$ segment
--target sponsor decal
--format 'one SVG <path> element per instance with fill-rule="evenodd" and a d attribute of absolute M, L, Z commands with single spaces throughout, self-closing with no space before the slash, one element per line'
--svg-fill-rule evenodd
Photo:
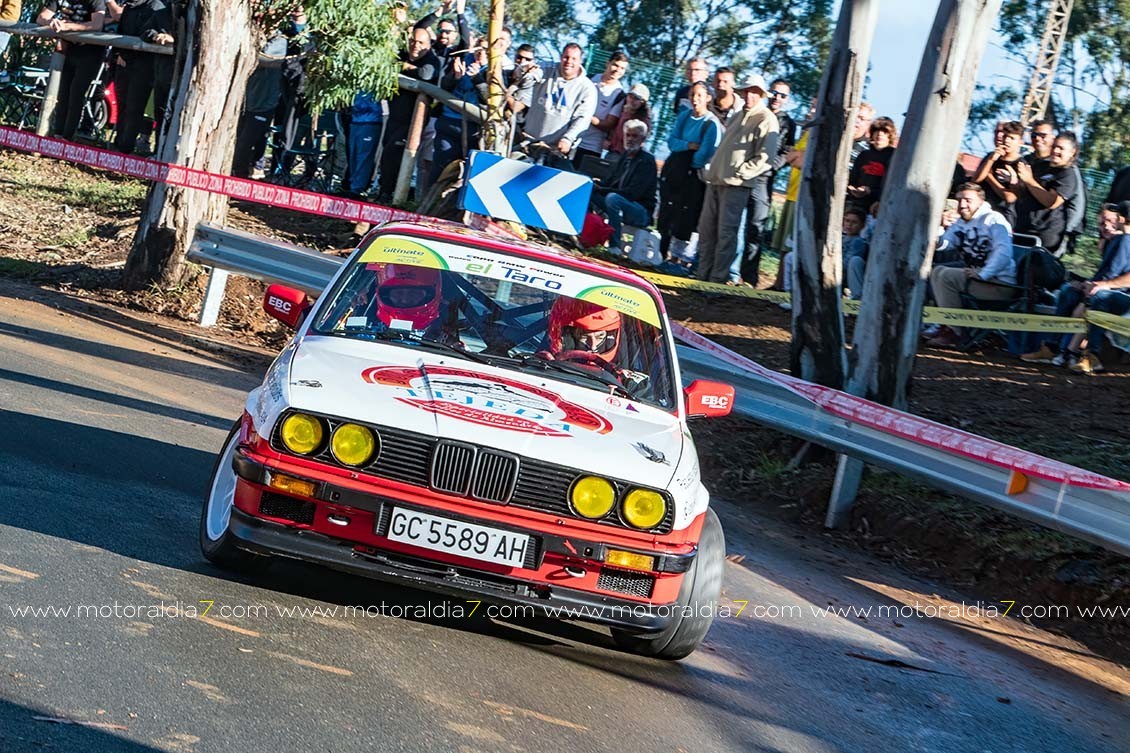
<path fill-rule="evenodd" d="M 360 374 L 363 381 L 400 390 L 399 401 L 425 411 L 491 427 L 544 436 L 572 436 L 577 429 L 606 434 L 612 430 L 612 424 L 602 416 L 584 407 L 568 401 L 548 390 L 504 377 L 482 375 L 476 372 L 455 367 L 429 366 L 425 373 L 413 367 L 381 366 L 366 369 Z"/>
<path fill-rule="evenodd" d="M 401 236 L 377 236 L 358 258 L 360 263 L 372 264 L 391 263 L 421 266 L 516 283 L 534 289 L 554 292 L 613 309 L 657 327 L 661 327 L 661 317 L 655 299 L 643 289 L 607 281 L 602 278 L 564 267 L 480 249 L 471 249 L 443 243 L 427 246 L 414 239 Z"/>
<path fill-rule="evenodd" d="M 430 248 L 417 241 L 400 236 L 386 235 L 375 238 L 358 259 L 362 263 L 384 263 L 401 264 L 445 270 L 450 268 L 446 260 Z"/>
<path fill-rule="evenodd" d="M 612 309 L 644 321 L 657 327 L 661 326 L 660 318 L 653 299 L 642 290 L 623 285 L 609 284 L 587 288 L 573 297 Z"/>
<path fill-rule="evenodd" d="M 671 464 L 666 458 L 664 453 L 647 445 L 642 442 L 637 442 L 632 445 L 642 456 L 652 462 L 668 465 Z"/>

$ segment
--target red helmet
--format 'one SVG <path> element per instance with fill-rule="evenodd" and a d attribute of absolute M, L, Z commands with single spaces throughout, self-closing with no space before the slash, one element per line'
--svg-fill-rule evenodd
<path fill-rule="evenodd" d="M 441 278 L 439 270 L 431 268 L 394 264 L 385 264 L 377 272 L 379 286 L 377 292 L 377 318 L 386 326 L 401 329 L 423 330 L 438 318 L 441 295 Z"/>
<path fill-rule="evenodd" d="M 551 308 L 548 325 L 548 333 L 551 352 L 556 353 L 572 350 L 590 351 L 607 362 L 613 362 L 618 350 L 622 316 L 617 311 L 584 301 L 560 296 Z"/>

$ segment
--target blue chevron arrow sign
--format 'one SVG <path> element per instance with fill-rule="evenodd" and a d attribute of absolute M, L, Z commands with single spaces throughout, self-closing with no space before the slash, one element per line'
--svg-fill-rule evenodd
<path fill-rule="evenodd" d="M 575 235 L 580 233 L 592 191 L 592 181 L 588 176 L 505 158 L 489 152 L 470 151 L 468 175 L 461 193 L 460 204 L 462 209 L 498 219 L 510 220 L 564 234 Z"/>

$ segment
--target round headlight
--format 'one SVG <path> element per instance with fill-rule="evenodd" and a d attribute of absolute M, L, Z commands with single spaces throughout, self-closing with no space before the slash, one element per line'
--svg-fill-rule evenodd
<path fill-rule="evenodd" d="M 346 422 L 334 430 L 331 439 L 331 450 L 334 457 L 343 464 L 353 466 L 360 466 L 365 464 L 373 457 L 376 447 L 376 440 L 371 430 L 363 426 Z"/>
<path fill-rule="evenodd" d="M 583 517 L 591 519 L 598 519 L 606 515 L 613 507 L 615 503 L 615 489 L 609 481 L 601 478 L 590 476 L 585 476 L 575 482 L 570 494 L 570 500 L 574 511 Z"/>
<path fill-rule="evenodd" d="M 280 435 L 282 441 L 286 448 L 293 452 L 304 455 L 312 453 L 320 447 L 324 438 L 324 430 L 322 422 L 315 417 L 300 413 L 296 413 L 287 417 L 281 426 Z"/>
<path fill-rule="evenodd" d="M 634 489 L 625 496 L 622 506 L 622 512 L 624 520 L 634 527 L 642 529 L 651 529 L 660 524 L 666 514 L 666 502 L 662 495 L 653 491 L 641 489 Z"/>

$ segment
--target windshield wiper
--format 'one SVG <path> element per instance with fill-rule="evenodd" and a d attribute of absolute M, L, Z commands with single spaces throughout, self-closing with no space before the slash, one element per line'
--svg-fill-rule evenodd
<path fill-rule="evenodd" d="M 612 389 L 612 391 L 630 399 L 635 399 L 633 395 L 611 374 L 602 370 L 598 372 L 570 362 L 546 359 L 533 354 L 526 354 L 516 359 L 520 367 L 540 369 L 544 371 L 555 371 L 579 377 L 595 382 Z"/>
<path fill-rule="evenodd" d="M 499 365 L 491 358 L 438 340 L 426 339 L 407 331 L 391 330 L 383 330 L 383 331 L 371 333 L 377 339 L 385 341 L 399 341 L 409 343 L 416 346 L 448 353 L 475 362 L 493 366 Z"/>

